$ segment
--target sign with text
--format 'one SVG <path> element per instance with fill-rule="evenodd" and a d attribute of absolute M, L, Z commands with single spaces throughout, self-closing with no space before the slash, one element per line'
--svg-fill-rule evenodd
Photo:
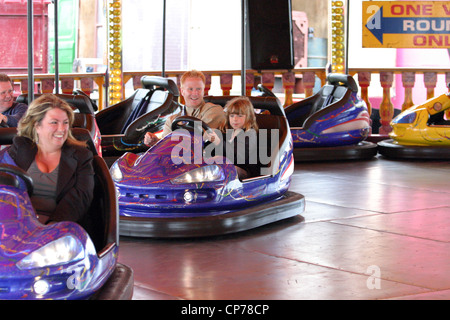
<path fill-rule="evenodd" d="M 364 1 L 362 8 L 363 23 L 362 44 L 363 48 L 450 48 L 450 1 Z"/>

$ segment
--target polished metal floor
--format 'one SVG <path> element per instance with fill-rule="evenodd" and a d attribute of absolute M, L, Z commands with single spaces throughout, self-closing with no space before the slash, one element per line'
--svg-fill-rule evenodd
<path fill-rule="evenodd" d="M 450 161 L 406 161 L 390 160 L 379 156 L 369 161 L 322 163 L 297 163 L 290 190 L 303 194 L 306 199 L 306 209 L 300 216 L 253 230 L 232 235 L 198 239 L 167 240 L 121 237 L 119 261 L 134 269 L 134 299 L 165 300 L 232 300 L 246 299 L 273 300 L 325 299 L 450 299 Z"/>

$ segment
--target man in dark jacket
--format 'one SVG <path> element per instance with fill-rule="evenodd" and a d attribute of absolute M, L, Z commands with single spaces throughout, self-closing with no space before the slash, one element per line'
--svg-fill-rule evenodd
<path fill-rule="evenodd" d="M 0 74 L 0 126 L 16 127 L 19 121 L 27 110 L 27 105 L 22 103 L 18 103 L 14 101 L 14 94 L 13 83 L 11 79 L 8 75 L 4 74 Z"/>

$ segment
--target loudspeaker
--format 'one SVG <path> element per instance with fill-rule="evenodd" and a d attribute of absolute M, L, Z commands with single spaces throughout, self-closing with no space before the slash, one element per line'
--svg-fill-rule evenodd
<path fill-rule="evenodd" d="M 294 63 L 293 30 L 291 7 L 291 0 L 247 0 L 247 61 L 246 59 L 247 67 L 255 70 L 278 69 L 293 69 Z"/>

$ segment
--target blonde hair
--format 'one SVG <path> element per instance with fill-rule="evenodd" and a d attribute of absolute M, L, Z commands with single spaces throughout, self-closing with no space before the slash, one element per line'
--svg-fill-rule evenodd
<path fill-rule="evenodd" d="M 38 138 L 36 130 L 36 125 L 40 124 L 48 111 L 55 108 L 58 108 L 66 112 L 69 120 L 69 126 L 71 129 L 74 121 L 74 114 L 71 106 L 65 101 L 52 94 L 44 94 L 31 102 L 25 114 L 18 123 L 17 131 L 18 129 L 18 135 L 26 137 L 30 139 L 37 144 Z M 86 142 L 75 139 L 70 129 L 69 128 L 67 142 L 77 145 L 86 146 Z"/>
<path fill-rule="evenodd" d="M 240 97 L 236 97 L 231 100 L 225 105 L 225 109 L 227 120 L 222 130 L 227 129 L 231 129 L 229 122 L 229 118 L 230 114 L 246 115 L 246 121 L 243 128 L 246 131 L 250 129 L 258 130 L 258 126 L 256 120 L 256 118 L 253 106 L 249 98 L 244 96 Z"/>

